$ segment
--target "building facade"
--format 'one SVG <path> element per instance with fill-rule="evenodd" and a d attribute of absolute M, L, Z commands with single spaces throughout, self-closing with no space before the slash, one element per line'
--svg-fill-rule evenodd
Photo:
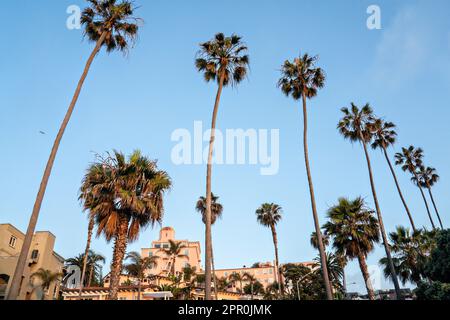
<path fill-rule="evenodd" d="M 48 289 L 44 291 L 40 286 L 39 280 L 31 276 L 41 268 L 56 273 L 62 273 L 64 264 L 64 259 L 54 251 L 54 247 L 56 238 L 51 232 L 45 231 L 39 231 L 34 234 L 25 270 L 21 282 L 21 287 L 18 299 L 23 300 L 48 299 L 48 300 L 57 299 L 60 285 L 59 280 L 52 283 Z M 0 300 L 5 299 L 7 295 L 14 273 L 25 236 L 23 233 L 11 224 L 0 224 Z"/>
<path fill-rule="evenodd" d="M 169 275 L 172 269 L 172 265 L 175 264 L 175 273 L 181 273 L 184 267 L 188 266 L 195 267 L 197 272 L 201 272 L 201 257 L 200 242 L 196 241 L 182 240 L 177 240 L 175 237 L 175 230 L 171 227 L 165 227 L 160 230 L 159 239 L 155 241 L 152 241 L 150 248 L 141 248 L 141 256 L 144 257 L 154 256 L 158 257 L 156 266 L 150 270 L 148 270 L 148 274 L 154 275 L 167 276 Z M 180 256 L 173 256 L 166 254 L 165 249 L 170 248 L 170 241 L 173 241 L 177 243 L 181 243 L 183 247 L 180 252 Z"/>

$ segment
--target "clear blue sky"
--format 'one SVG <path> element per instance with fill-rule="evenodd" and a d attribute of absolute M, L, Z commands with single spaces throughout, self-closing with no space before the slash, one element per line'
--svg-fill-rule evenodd
<path fill-rule="evenodd" d="M 448 127 L 450 80 L 450 22 L 447 16 L 450 6 L 447 0 L 423 1 L 376 1 L 382 12 L 382 30 L 368 30 L 366 8 L 374 1 L 257 1 L 227 1 L 226 5 L 209 1 L 141 1 L 137 15 L 145 20 L 137 45 L 126 59 L 120 54 L 100 54 L 94 63 L 61 146 L 43 204 L 37 230 L 51 230 L 57 236 L 56 251 L 67 258 L 84 251 L 87 222 L 77 198 L 81 179 L 95 152 L 101 153 L 115 148 L 126 153 L 138 148 L 151 158 L 158 159 L 161 168 L 168 171 L 174 182 L 172 190 L 166 199 L 164 225 L 175 227 L 178 238 L 203 241 L 203 225 L 194 209 L 195 199 L 204 194 L 205 166 L 174 166 L 170 159 L 172 131 L 178 128 L 192 129 L 195 119 L 209 124 L 216 87 L 205 83 L 194 67 L 194 57 L 200 42 L 210 39 L 217 32 L 241 34 L 250 48 L 251 68 L 249 79 L 234 90 L 225 89 L 218 119 L 219 128 L 280 129 L 280 172 L 274 176 L 261 176 L 256 166 L 216 166 L 213 172 L 213 191 L 219 195 L 224 206 L 224 217 L 214 228 L 216 267 L 236 267 L 273 259 L 273 247 L 270 231 L 256 224 L 254 211 L 262 202 L 276 202 L 284 208 L 284 218 L 278 227 L 281 262 L 312 260 L 317 255 L 308 243 L 313 226 L 301 145 L 301 116 L 298 103 L 284 97 L 276 87 L 280 66 L 285 59 L 291 59 L 301 51 L 320 55 L 320 65 L 327 73 L 326 86 L 309 105 L 310 121 L 310 154 L 318 207 L 322 224 L 326 209 L 341 196 L 365 196 L 371 206 L 372 201 L 366 166 L 361 148 L 341 139 L 335 128 L 340 116 L 340 108 L 353 101 L 358 104 L 370 102 L 378 114 L 397 124 L 399 136 L 396 150 L 411 143 L 425 149 L 426 163 L 438 169 L 442 181 L 433 190 L 445 224 L 449 225 L 450 200 L 447 196 L 450 181 L 449 152 L 450 131 Z M 43 3 L 32 1 L 11 1 L 3 3 L 0 13 L 2 44 L 0 64 L 0 143 L 1 147 L 0 222 L 10 222 L 25 231 L 49 151 L 92 45 L 82 39 L 81 30 L 68 30 L 66 8 L 73 3 L 84 7 L 84 0 L 54 0 Z M 407 220 L 384 159 L 377 151 L 372 156 L 377 187 L 387 229 L 391 231 L 398 224 L 407 225 Z M 409 181 L 409 176 L 399 171 L 398 176 L 417 224 L 430 226 L 419 192 Z M 351 263 L 347 270 L 351 290 L 364 290 L 357 263 Z M 149 246 L 159 230 L 148 228 L 128 250 Z M 94 241 L 93 249 L 111 258 L 112 246 L 101 238 Z M 384 252 L 379 246 L 369 258 L 369 264 L 375 265 Z"/>

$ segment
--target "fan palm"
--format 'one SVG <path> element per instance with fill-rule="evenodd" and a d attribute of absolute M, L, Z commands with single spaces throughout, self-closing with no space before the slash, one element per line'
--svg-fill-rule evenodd
<path fill-rule="evenodd" d="M 171 262 L 171 266 L 170 275 L 175 276 L 176 274 L 175 270 L 176 264 L 176 259 L 179 258 L 185 258 L 189 257 L 187 255 L 182 253 L 182 249 L 183 250 L 187 248 L 182 242 L 171 240 L 169 240 L 169 247 L 160 249 L 160 251 L 162 251 L 170 258 Z"/>
<path fill-rule="evenodd" d="M 94 217 L 97 228 L 97 236 L 104 235 L 108 242 L 114 239 L 114 248 L 110 276 L 110 288 L 109 299 L 116 300 L 123 260 L 125 255 L 127 244 L 137 240 L 142 229 L 161 221 L 164 213 L 163 200 L 165 192 L 171 188 L 171 182 L 167 173 L 158 169 L 156 162 L 151 160 L 144 156 L 138 151 L 133 152 L 127 159 L 122 153 L 115 150 L 113 154 L 90 166 L 83 180 L 79 195 L 85 210 L 90 210 L 90 214 Z"/>
<path fill-rule="evenodd" d="M 315 97 L 319 89 L 323 88 L 325 81 L 325 76 L 323 70 L 315 65 L 318 58 L 304 54 L 302 57 L 301 55 L 292 62 L 286 60 L 282 66 L 281 77 L 278 82 L 278 86 L 286 96 L 290 96 L 295 100 L 302 100 L 303 114 L 303 141 L 305 164 L 309 187 L 315 230 L 319 238 L 319 251 L 321 258 L 322 276 L 323 274 L 328 299 L 333 300 L 331 286 L 329 282 L 328 273 L 325 261 L 326 257 L 321 238 L 320 227 L 316 206 L 314 190 L 309 161 L 308 144 L 308 121 L 306 101 Z"/>
<path fill-rule="evenodd" d="M 89 275 L 88 286 L 91 287 L 92 285 L 93 278 L 98 276 L 99 274 L 99 268 L 101 268 L 101 264 L 104 264 L 106 260 L 104 256 L 91 250 L 90 250 L 88 258 L 89 260 L 88 265 L 89 263 Z"/>
<path fill-rule="evenodd" d="M 371 162 L 367 146 L 372 140 L 374 136 L 371 130 L 371 124 L 375 119 L 372 109 L 368 103 L 360 109 L 353 103 L 351 103 L 351 107 L 341 109 L 344 115 L 338 124 L 337 128 L 344 138 L 349 140 L 352 142 L 360 142 L 363 147 L 368 169 L 371 188 L 379 225 L 387 258 L 390 266 L 397 299 L 402 299 L 400 288 L 395 272 L 393 261 L 392 261 L 390 249 L 388 244 L 386 232 L 384 226 L 381 210 L 379 204 L 373 175 Z"/>
<path fill-rule="evenodd" d="M 126 255 L 125 260 L 130 260 L 130 263 L 125 265 L 124 268 L 128 275 L 137 278 L 138 282 L 138 296 L 137 300 L 140 300 L 141 296 L 141 286 L 142 282 L 146 276 L 146 271 L 153 268 L 157 266 L 158 257 L 156 256 L 143 257 L 137 252 L 130 252 Z"/>
<path fill-rule="evenodd" d="M 442 230 L 443 229 L 444 229 L 442 221 L 438 210 L 431 190 L 432 186 L 433 186 L 437 183 L 439 179 L 439 175 L 437 173 L 435 168 L 420 166 L 418 167 L 417 173 L 421 187 L 428 189 L 429 194 L 439 222 Z M 413 183 L 418 184 L 415 176 L 413 176 L 412 179 Z"/>
<path fill-rule="evenodd" d="M 330 281 L 333 285 L 333 288 L 341 289 L 343 287 L 344 271 L 341 256 L 337 254 L 331 252 L 327 252 L 326 255 L 328 271 L 329 271 Z M 314 259 L 315 264 L 319 267 L 315 270 L 320 271 L 320 256 L 319 256 Z"/>
<path fill-rule="evenodd" d="M 411 233 L 409 229 L 401 226 L 397 227 L 395 232 L 390 233 L 391 247 L 395 255 L 394 257 L 394 261 L 397 273 L 402 283 L 413 282 L 417 284 L 424 279 L 424 272 L 425 262 L 431 250 L 426 231 L 421 230 Z M 387 278 L 391 277 L 390 269 L 388 268 L 386 259 L 382 258 L 380 261 L 380 265 L 384 266 L 384 273 Z"/>
<path fill-rule="evenodd" d="M 90 248 L 93 230 L 95 225 L 95 221 L 93 216 L 89 216 L 88 230 L 88 234 L 87 238 L 85 251 L 83 264 L 81 269 L 80 267 L 81 272 L 81 276 L 79 292 L 79 298 L 80 300 L 82 296 L 82 292 L 84 285 L 84 281 L 87 267 L 88 259 Z M 90 280 L 89 282 L 89 287 L 90 285 Z"/>
<path fill-rule="evenodd" d="M 253 287 L 256 281 L 257 281 L 255 277 L 251 274 L 247 272 L 246 271 L 243 275 L 243 279 L 248 282 L 249 282 L 250 287 L 251 299 L 252 301 L 254 298 L 254 287 Z"/>
<path fill-rule="evenodd" d="M 54 142 L 40 185 L 33 208 L 26 233 L 8 295 L 8 299 L 15 300 L 19 294 L 20 285 L 38 218 L 41 206 L 56 156 L 64 133 L 71 117 L 89 70 L 94 59 L 103 46 L 109 52 L 116 50 L 126 52 L 130 45 L 136 37 L 138 32 L 138 27 L 136 23 L 136 18 L 133 17 L 134 11 L 134 6 L 131 1 L 124 0 L 120 1 L 112 0 L 88 0 L 89 6 L 82 12 L 81 21 L 84 27 L 84 34 L 90 41 L 95 42 L 95 46 L 87 61 L 83 72 L 79 81 L 72 99 Z"/>
<path fill-rule="evenodd" d="M 30 277 L 39 279 L 40 283 L 39 282 L 39 287 L 41 287 L 43 292 L 41 298 L 43 300 L 45 299 L 46 293 L 45 293 L 49 288 L 53 282 L 57 281 L 61 276 L 62 274 L 57 272 L 55 273 L 49 270 L 42 268 L 41 268 L 37 270 L 39 271 L 32 273 Z"/>
<path fill-rule="evenodd" d="M 390 122 L 386 122 L 381 119 L 375 119 L 370 125 L 374 136 L 372 144 L 372 149 L 378 149 L 382 150 L 387 162 L 391 172 L 398 192 L 400 197 L 413 229 L 415 232 L 416 228 L 413 219 L 408 206 L 401 190 L 394 168 L 388 155 L 387 149 L 395 143 L 397 134 L 395 130 L 396 127 L 394 123 Z"/>
<path fill-rule="evenodd" d="M 402 148 L 402 152 L 395 155 L 396 160 L 395 164 L 401 166 L 402 170 L 406 172 L 407 171 L 411 173 L 414 179 L 413 181 L 420 181 L 419 177 L 417 173 L 418 168 L 422 166 L 423 152 L 422 148 L 416 148 L 413 146 L 406 148 Z M 417 185 L 424 201 L 428 216 L 430 220 L 433 229 L 435 229 L 435 225 L 433 220 L 431 214 L 428 203 L 420 183 L 415 185 Z"/>
<path fill-rule="evenodd" d="M 229 279 L 230 283 L 232 283 L 235 287 L 236 283 L 239 283 L 239 290 L 242 294 L 243 290 L 243 284 L 244 278 L 242 274 L 238 272 L 233 272 L 233 273 L 229 275 Z"/>
<path fill-rule="evenodd" d="M 214 225 L 218 218 L 221 218 L 223 211 L 223 206 L 218 201 L 219 197 L 211 193 L 211 225 Z M 202 220 L 205 225 L 206 223 L 206 197 L 201 196 L 196 204 L 196 209 L 202 216 Z M 218 300 L 217 289 L 217 283 L 215 274 L 214 253 L 212 241 L 212 235 L 211 238 L 211 254 L 212 270 L 214 286 L 215 295 L 215 299 Z"/>
<path fill-rule="evenodd" d="M 223 87 L 230 85 L 236 85 L 242 81 L 246 76 L 249 62 L 249 57 L 245 53 L 247 49 L 240 36 L 234 35 L 227 37 L 222 33 L 217 33 L 213 39 L 207 42 L 200 44 L 200 49 L 195 64 L 198 71 L 203 73 L 206 82 L 217 81 L 218 87 L 213 111 L 210 136 L 206 180 L 206 198 L 205 231 L 205 274 L 206 280 L 205 297 L 206 301 L 211 299 L 211 256 L 212 252 L 211 235 L 211 221 L 212 209 L 211 188 L 212 160 L 214 147 L 216 123 L 219 105 Z"/>
<path fill-rule="evenodd" d="M 342 198 L 338 199 L 338 204 L 330 208 L 327 213 L 329 221 L 323 227 L 326 234 L 332 237 L 332 245 L 338 255 L 342 255 L 346 257 L 350 260 L 357 258 L 364 278 L 369 297 L 372 301 L 374 298 L 374 294 L 369 275 L 366 260 L 367 256 L 374 248 L 374 244 L 379 242 L 379 225 L 378 221 L 374 216 L 374 212 L 366 207 L 363 199 L 359 197 L 354 200 Z"/>
<path fill-rule="evenodd" d="M 278 243 L 278 239 L 276 230 L 276 226 L 282 218 L 282 209 L 279 205 L 272 203 L 264 203 L 256 210 L 256 214 L 257 220 L 260 224 L 271 229 L 275 253 L 276 277 L 276 281 L 281 284 L 279 290 L 280 297 L 281 297 L 283 290 L 281 271 L 279 267 Z"/>

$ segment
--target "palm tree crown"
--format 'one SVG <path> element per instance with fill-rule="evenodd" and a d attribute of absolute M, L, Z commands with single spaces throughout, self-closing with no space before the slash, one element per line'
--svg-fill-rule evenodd
<path fill-rule="evenodd" d="M 282 209 L 279 205 L 271 203 L 263 203 L 256 211 L 257 219 L 260 224 L 268 227 L 276 225 L 282 218 Z"/>
<path fill-rule="evenodd" d="M 293 62 L 286 60 L 283 65 L 281 72 L 282 76 L 278 82 L 278 85 L 286 96 L 292 96 L 295 100 L 299 100 L 304 96 L 309 99 L 316 97 L 318 89 L 323 88 L 325 81 L 325 76 L 324 71 L 320 68 L 315 66 L 316 61 L 318 60 L 318 56 L 312 56 L 305 54 L 296 58 L 295 58 Z"/>
<path fill-rule="evenodd" d="M 376 119 L 368 125 L 373 133 L 373 137 L 372 148 L 375 149 L 381 148 L 382 149 L 386 149 L 395 143 L 397 134 L 395 130 L 396 127 L 394 123 L 385 121 L 381 119 Z"/>
<path fill-rule="evenodd" d="M 429 167 L 419 166 L 417 173 L 420 185 L 425 188 L 431 187 L 436 183 L 438 182 L 440 177 L 439 176 L 435 168 Z M 414 175 L 411 179 L 417 186 L 417 180 L 415 176 Z"/>
<path fill-rule="evenodd" d="M 360 109 L 352 102 L 350 108 L 343 108 L 340 110 L 344 113 L 344 117 L 340 121 L 338 125 L 338 131 L 342 134 L 344 138 L 349 140 L 352 142 L 361 141 L 362 143 L 366 143 L 370 142 L 372 138 L 371 124 L 374 120 L 373 110 L 368 103 Z"/>
<path fill-rule="evenodd" d="M 244 53 L 248 50 L 246 46 L 242 41 L 241 37 L 233 34 L 232 36 L 226 37 L 222 32 L 215 35 L 213 40 L 200 44 L 201 48 L 195 63 L 199 72 L 203 72 L 205 81 L 216 81 L 220 84 L 221 77 L 223 77 L 223 86 L 239 84 L 246 76 L 249 62 L 249 56 Z"/>
<path fill-rule="evenodd" d="M 374 249 L 374 244 L 380 241 L 378 222 L 374 215 L 374 211 L 366 207 L 363 199 L 360 197 L 354 200 L 350 200 L 345 198 L 340 198 L 337 205 L 330 208 L 327 213 L 329 220 L 324 226 L 325 233 L 333 238 L 333 246 L 337 253 L 352 258 L 356 258 L 360 252 L 365 256 Z"/>
<path fill-rule="evenodd" d="M 217 219 L 222 217 L 223 210 L 223 206 L 218 201 L 219 197 L 211 193 L 211 224 L 215 223 Z M 197 202 L 196 205 L 196 209 L 202 216 L 202 220 L 206 225 L 206 198 L 202 196 L 201 196 Z"/>
<path fill-rule="evenodd" d="M 151 269 L 157 266 L 157 262 L 158 258 L 157 256 L 142 257 L 138 252 L 132 252 L 128 253 L 124 259 L 130 261 L 130 263 L 126 264 L 124 268 L 128 274 L 141 280 L 145 277 L 145 272 L 149 269 Z"/>
<path fill-rule="evenodd" d="M 415 170 L 421 166 L 422 166 L 423 160 L 422 162 L 423 156 L 423 150 L 420 148 L 416 148 L 413 146 L 406 148 L 402 148 L 402 152 L 395 155 L 396 160 L 395 164 L 400 165 L 403 171 L 408 171 L 413 174 L 417 171 Z"/>
<path fill-rule="evenodd" d="M 81 18 L 81 22 L 84 27 L 84 32 L 90 41 L 97 42 L 106 32 L 103 44 L 108 52 L 116 50 L 126 52 L 130 45 L 135 41 L 138 31 L 137 18 L 133 17 L 134 9 L 132 1 L 122 1 L 119 3 L 115 0 L 87 0 L 91 5 L 83 10 Z"/>

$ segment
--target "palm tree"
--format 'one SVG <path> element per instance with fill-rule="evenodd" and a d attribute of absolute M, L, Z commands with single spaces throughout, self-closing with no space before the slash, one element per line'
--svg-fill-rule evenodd
<path fill-rule="evenodd" d="M 251 300 L 255 299 L 254 298 L 254 287 L 253 287 L 257 280 L 256 279 L 253 275 L 247 272 L 246 271 L 243 275 L 243 279 L 246 281 L 248 281 L 251 289 Z"/>
<path fill-rule="evenodd" d="M 279 290 L 280 299 L 283 292 L 283 290 L 281 271 L 279 267 L 278 244 L 278 239 L 276 230 L 276 226 L 278 222 L 282 220 L 282 209 L 279 205 L 272 203 L 263 203 L 256 211 L 257 221 L 262 225 L 271 229 L 275 253 L 276 277 L 276 281 L 281 284 Z"/>
<path fill-rule="evenodd" d="M 234 86 L 238 84 L 246 77 L 249 58 L 245 53 L 247 49 L 240 36 L 234 35 L 226 38 L 223 33 L 217 33 L 213 39 L 207 42 L 200 44 L 200 51 L 198 52 L 195 64 L 198 71 L 203 73 L 206 82 L 217 81 L 218 86 L 212 118 L 208 158 L 206 180 L 206 198 L 205 249 L 205 274 L 206 280 L 205 297 L 206 301 L 211 299 L 211 256 L 212 252 L 211 235 L 211 223 L 212 207 L 211 188 L 212 160 L 214 147 L 216 123 L 219 105 L 223 87 L 230 85 Z"/>
<path fill-rule="evenodd" d="M 313 184 L 310 167 L 308 149 L 308 122 L 306 101 L 315 97 L 319 89 L 323 88 L 325 81 L 325 76 L 323 70 L 315 65 L 318 58 L 309 56 L 308 54 L 305 54 L 294 59 L 293 62 L 286 60 L 282 67 L 280 80 L 278 81 L 278 85 L 286 96 L 292 96 L 293 100 L 298 100 L 302 99 L 303 115 L 303 120 L 304 124 L 303 131 L 303 140 L 305 164 L 309 187 L 315 230 L 319 238 L 319 251 L 321 258 L 322 273 L 324 280 L 328 300 L 333 300 L 331 287 L 328 276 L 328 271 L 326 265 L 326 261 L 325 252 L 321 238 L 320 227 L 316 206 Z"/>
<path fill-rule="evenodd" d="M 134 9 L 133 2 L 126 0 L 119 2 L 115 0 L 88 0 L 90 4 L 82 13 L 81 22 L 85 28 L 84 33 L 90 41 L 95 42 L 95 46 L 86 63 L 85 67 L 67 111 L 54 142 L 39 188 L 33 208 L 26 233 L 8 295 L 8 300 L 13 300 L 17 299 L 20 289 L 20 285 L 38 218 L 41 206 L 59 146 L 76 104 L 85 80 L 87 76 L 92 63 L 102 47 L 105 47 L 107 52 L 111 52 L 115 50 L 126 52 L 130 45 L 136 37 L 138 32 L 137 20 L 133 17 Z"/>
<path fill-rule="evenodd" d="M 409 229 L 398 225 L 395 232 L 390 233 L 389 235 L 391 242 L 390 246 L 395 254 L 394 258 L 396 271 L 404 286 L 407 282 L 413 282 L 417 284 L 425 278 L 424 268 L 427 257 L 431 252 L 427 239 L 426 231 L 421 230 L 411 233 Z M 390 269 L 388 268 L 386 259 L 382 258 L 380 261 L 380 265 L 384 266 L 384 272 L 386 279 L 391 277 Z"/>
<path fill-rule="evenodd" d="M 189 257 L 185 254 L 181 253 L 186 247 L 182 242 L 172 241 L 174 240 L 169 240 L 169 247 L 160 249 L 160 251 L 163 251 L 170 258 L 171 262 L 171 266 L 170 275 L 175 276 L 175 269 L 176 259 L 179 258 L 184 258 Z"/>
<path fill-rule="evenodd" d="M 317 249 L 319 248 L 318 241 L 316 234 L 316 232 L 312 232 L 310 238 L 310 243 L 313 248 Z M 326 248 L 329 244 L 329 236 L 322 233 L 322 240 L 324 248 Z"/>
<path fill-rule="evenodd" d="M 68 266 L 75 266 L 79 268 L 79 270 L 82 270 L 83 268 L 85 254 L 83 253 L 74 257 L 66 259 L 65 261 L 65 265 Z M 84 282 L 86 282 L 86 281 L 84 278 Z M 83 284 L 84 286 L 84 283 Z"/>
<path fill-rule="evenodd" d="M 398 192 L 412 227 L 415 232 L 416 228 L 414 222 L 408 206 L 402 192 L 394 169 L 390 159 L 388 155 L 387 149 L 395 143 L 397 134 L 395 130 L 396 127 L 394 123 L 390 122 L 386 122 L 381 119 L 376 119 L 370 124 L 374 137 L 371 147 L 374 149 L 378 149 L 382 150 L 387 162 L 391 172 Z"/>
<path fill-rule="evenodd" d="M 361 197 L 351 200 L 344 198 L 340 198 L 337 205 L 330 208 L 327 213 L 329 221 L 323 227 L 326 234 L 333 238 L 332 244 L 337 254 L 345 256 L 350 260 L 357 258 L 364 278 L 369 297 L 372 301 L 375 297 L 371 283 L 366 261 L 367 256 L 374 248 L 374 244 L 379 242 L 379 226 L 378 221 L 374 216 L 374 212 L 366 207 L 363 199 Z"/>
<path fill-rule="evenodd" d="M 130 260 L 130 263 L 125 265 L 124 268 L 126 270 L 127 274 L 138 279 L 138 296 L 137 300 L 140 300 L 141 296 L 141 286 L 142 282 L 146 276 L 145 272 L 149 269 L 153 268 L 153 267 L 157 266 L 157 262 L 158 258 L 157 256 L 142 257 L 138 252 L 130 252 L 126 255 L 125 260 Z"/>
<path fill-rule="evenodd" d="M 389 246 L 380 208 L 376 191 L 371 162 L 367 146 L 371 141 L 373 137 L 373 133 L 371 131 L 371 124 L 375 119 L 372 109 L 368 103 L 360 109 L 353 103 L 351 103 L 351 108 L 342 108 L 341 110 L 344 114 L 338 125 L 338 129 L 345 139 L 355 142 L 359 141 L 363 147 L 367 164 L 373 198 L 375 205 L 379 225 L 387 258 L 389 262 L 392 274 L 392 278 L 394 285 L 397 299 L 402 299 L 400 288 L 395 272 L 394 265 L 392 260 Z"/>
<path fill-rule="evenodd" d="M 90 214 L 94 215 L 97 228 L 97 236 L 104 235 L 108 242 L 114 239 L 114 248 L 110 276 L 110 288 L 109 299 L 116 300 L 123 260 L 125 255 L 127 244 L 137 240 L 142 229 L 161 221 L 164 213 L 163 200 L 165 192 L 171 188 L 171 182 L 167 173 L 158 169 L 156 162 L 151 160 L 144 156 L 138 151 L 133 152 L 127 159 L 122 153 L 114 150 L 113 155 L 109 155 L 106 159 L 102 159 L 90 166 L 83 180 L 80 192 L 80 197 L 85 210 L 90 210 Z"/>
<path fill-rule="evenodd" d="M 41 298 L 43 300 L 45 300 L 46 293 L 45 292 L 49 290 L 49 288 L 53 282 L 57 281 L 61 276 L 61 273 L 56 272 L 56 273 L 53 272 L 49 270 L 43 268 L 39 268 L 37 272 L 35 272 L 30 276 L 33 278 L 38 278 L 40 281 L 39 288 L 40 286 L 43 292 Z"/>
<path fill-rule="evenodd" d="M 90 288 L 92 285 L 93 277 L 98 275 L 98 269 L 102 266 L 99 264 L 104 264 L 106 260 L 104 256 L 95 252 L 92 250 L 90 250 L 89 255 L 89 263 L 90 267 L 88 285 Z"/>
<path fill-rule="evenodd" d="M 436 205 L 431 189 L 432 186 L 439 181 L 439 176 L 437 173 L 435 168 L 420 166 L 419 166 L 417 173 L 421 187 L 426 188 L 427 188 L 434 208 L 440 224 L 442 230 L 443 228 L 444 230 L 443 224 Z M 415 176 L 413 176 L 412 179 L 413 183 L 418 184 Z"/>
<path fill-rule="evenodd" d="M 415 148 L 413 145 L 408 148 L 402 148 L 402 152 L 395 155 L 396 160 L 395 164 L 400 165 L 403 171 L 409 171 L 413 175 L 414 181 L 420 181 L 419 177 L 417 173 L 417 169 L 422 166 L 423 152 L 422 148 Z M 430 212 L 429 206 L 422 188 L 421 183 L 415 185 L 417 185 L 421 193 L 422 197 L 424 201 L 427 212 L 429 218 L 433 229 L 435 229 L 435 225 Z"/>
<path fill-rule="evenodd" d="M 81 275 L 80 285 L 79 292 L 79 299 L 81 299 L 82 295 L 82 291 L 84 286 L 84 282 L 87 265 L 90 248 L 92 235 L 95 224 L 95 220 L 93 215 L 90 215 L 89 217 L 88 230 L 88 234 L 87 238 L 85 251 L 83 264 L 82 268 L 79 269 L 82 270 Z M 89 282 L 89 287 L 90 285 L 90 280 Z"/>
<path fill-rule="evenodd" d="M 189 264 L 184 267 L 183 267 L 182 271 L 183 275 L 183 280 L 187 283 L 191 283 L 194 276 L 195 276 L 196 272 L 197 271 L 195 266 L 192 266 Z"/>
<path fill-rule="evenodd" d="M 211 226 L 214 225 L 218 218 L 222 217 L 223 210 L 223 206 L 218 201 L 219 197 L 211 193 Z M 202 216 L 202 221 L 206 226 L 206 197 L 201 196 L 196 204 L 196 209 Z M 212 270 L 214 286 L 215 297 L 216 301 L 218 298 L 217 287 L 217 283 L 215 274 L 214 253 L 212 241 L 212 234 L 211 237 L 211 254 Z"/>
<path fill-rule="evenodd" d="M 243 284 L 244 278 L 242 274 L 238 272 L 233 272 L 233 273 L 229 275 L 229 281 L 234 285 L 237 283 L 239 283 L 239 289 L 242 294 L 243 291 Z"/>

